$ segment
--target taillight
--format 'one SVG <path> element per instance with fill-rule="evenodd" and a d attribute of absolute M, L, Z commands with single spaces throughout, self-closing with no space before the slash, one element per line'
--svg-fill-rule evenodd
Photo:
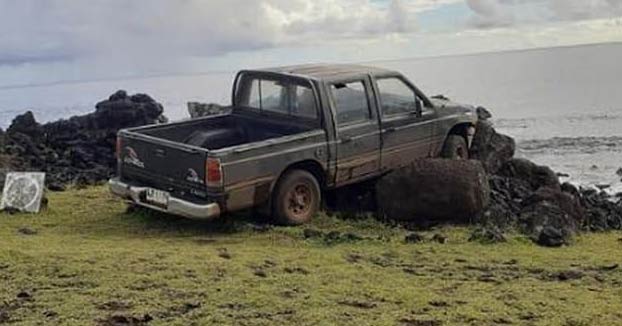
<path fill-rule="evenodd" d="M 222 187 L 223 183 L 222 167 L 221 166 L 220 159 L 214 158 L 207 158 L 205 165 L 206 175 L 205 179 L 207 187 Z"/>
<path fill-rule="evenodd" d="M 120 161 L 121 157 L 122 144 L 121 137 L 119 136 L 117 136 L 116 141 L 115 155 L 118 161 L 119 159 Z"/>

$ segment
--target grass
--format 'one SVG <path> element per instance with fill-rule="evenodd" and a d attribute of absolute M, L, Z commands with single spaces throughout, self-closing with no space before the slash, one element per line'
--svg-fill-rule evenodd
<path fill-rule="evenodd" d="M 388 226 L 371 219 L 347 220 L 321 215 L 308 227 L 325 233 L 339 231 L 328 237 L 304 238 L 304 228 L 265 227 L 250 223 L 248 216 L 235 216 L 213 222 L 190 221 L 153 213 L 126 213 L 124 205 L 109 195 L 103 187 L 49 194 L 49 209 L 38 215 L 0 215 L 0 324 L 19 325 L 111 325 L 115 324 L 176 325 L 467 325 L 622 325 L 622 270 L 614 265 L 622 262 L 622 233 L 589 234 L 578 238 L 573 246 L 557 249 L 539 248 L 521 236 L 511 236 L 507 243 L 491 245 L 468 242 L 469 230 L 461 227 L 442 228 L 422 233 L 428 239 L 438 232 L 448 237 L 445 245 L 430 240 L 416 244 L 404 244 L 405 229 Z"/>

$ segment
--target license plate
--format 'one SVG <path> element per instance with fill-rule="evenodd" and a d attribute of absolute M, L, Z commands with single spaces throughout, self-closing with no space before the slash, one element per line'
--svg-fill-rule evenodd
<path fill-rule="evenodd" d="M 167 192 L 155 189 L 147 189 L 146 192 L 146 201 L 150 203 L 155 204 L 159 206 L 167 207 L 168 206 L 169 198 L 170 194 Z"/>

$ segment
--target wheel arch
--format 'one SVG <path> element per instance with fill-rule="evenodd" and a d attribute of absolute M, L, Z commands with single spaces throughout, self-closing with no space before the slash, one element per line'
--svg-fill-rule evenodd
<path fill-rule="evenodd" d="M 452 135 L 458 135 L 464 137 L 467 142 L 467 146 L 470 148 L 474 134 L 475 123 L 467 122 L 462 122 L 454 125 L 449 131 L 446 135 L 443 142 L 443 146 L 448 137 Z M 474 132 L 470 132 L 470 130 L 473 131 Z"/>
<path fill-rule="evenodd" d="M 310 173 L 315 177 L 319 184 L 321 189 L 324 189 L 326 185 L 326 175 L 325 170 L 321 163 L 314 160 L 304 160 L 288 165 L 279 175 L 276 179 L 271 188 L 273 189 L 287 172 L 298 169 L 306 171 Z"/>

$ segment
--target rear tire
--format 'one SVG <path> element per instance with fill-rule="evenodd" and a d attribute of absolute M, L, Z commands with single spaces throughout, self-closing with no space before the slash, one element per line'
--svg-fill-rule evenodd
<path fill-rule="evenodd" d="M 463 136 L 457 135 L 449 135 L 446 140 L 443 148 L 441 153 L 441 157 L 443 158 L 455 160 L 469 160 L 469 155 L 468 146 L 466 140 Z"/>
<path fill-rule="evenodd" d="M 299 225 L 307 223 L 316 215 L 319 210 L 321 202 L 321 190 L 318 182 L 312 174 L 304 170 L 291 170 L 281 177 L 272 196 L 272 207 L 273 215 L 277 223 L 287 225 Z"/>

